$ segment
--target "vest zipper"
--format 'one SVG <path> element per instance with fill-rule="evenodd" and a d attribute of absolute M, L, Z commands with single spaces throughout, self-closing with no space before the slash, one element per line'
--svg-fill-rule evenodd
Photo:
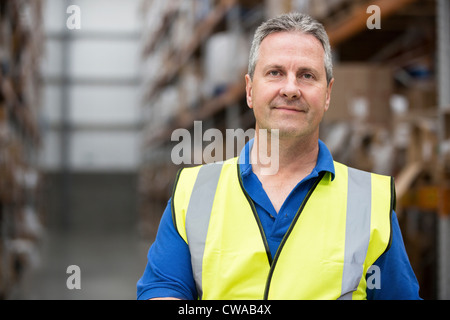
<path fill-rule="evenodd" d="M 303 210 L 307 202 L 319 183 L 323 178 L 326 172 L 320 172 L 319 176 L 314 184 L 308 192 L 298 210 L 288 230 L 284 236 L 275 255 L 272 263 L 271 263 L 269 272 L 266 284 L 264 293 L 263 300 L 268 300 L 269 289 L 275 267 L 282 250 L 287 240 Z"/>
<path fill-rule="evenodd" d="M 254 203 L 250 196 L 248 194 L 243 186 L 243 184 L 239 166 L 239 163 L 237 163 L 237 170 L 239 183 L 241 188 L 251 207 L 254 217 L 256 221 L 262 238 L 269 264 L 270 265 L 272 265 L 272 257 L 268 243 L 260 220 L 255 208 Z"/>

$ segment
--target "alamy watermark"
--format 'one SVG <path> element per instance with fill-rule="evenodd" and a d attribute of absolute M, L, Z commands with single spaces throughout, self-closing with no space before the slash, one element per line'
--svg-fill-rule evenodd
<path fill-rule="evenodd" d="M 66 273 L 71 275 L 66 279 L 66 287 L 70 290 L 79 289 L 77 290 L 81 289 L 81 270 L 79 266 L 77 265 L 71 265 L 67 267 L 66 272 Z"/>
<path fill-rule="evenodd" d="M 67 7 L 66 12 L 66 13 L 71 15 L 67 17 L 66 23 L 66 27 L 71 30 L 77 29 L 81 29 L 81 8 L 77 5 L 71 5 Z"/>
<path fill-rule="evenodd" d="M 234 157 L 236 151 L 240 152 L 245 145 L 246 141 L 256 136 L 256 131 L 252 128 L 245 131 L 242 129 L 225 129 L 225 138 L 223 132 L 216 128 L 212 128 L 208 129 L 203 132 L 203 126 L 201 121 L 194 121 L 193 135 L 189 130 L 182 128 L 174 130 L 171 136 L 171 141 L 180 141 L 173 148 L 171 152 L 171 159 L 174 164 L 197 164 L 219 162 Z M 261 173 L 265 175 L 272 175 L 277 173 L 279 168 L 279 130 L 275 129 L 269 130 L 261 128 L 258 132 L 253 144 L 253 148 L 257 148 L 257 159 L 247 159 L 239 156 L 239 163 L 258 163 L 261 167 Z M 209 143 L 203 148 L 205 142 Z"/>
<path fill-rule="evenodd" d="M 367 14 L 371 14 L 368 18 L 366 22 L 366 25 L 368 29 L 381 29 L 381 10 L 379 6 L 375 5 L 369 5 L 366 11 Z"/>
<path fill-rule="evenodd" d="M 381 289 L 381 272 L 380 267 L 376 265 L 372 265 L 372 266 L 368 268 L 366 275 L 366 284 L 368 289 Z"/>
<path fill-rule="evenodd" d="M 66 8 L 66 13 L 71 15 L 67 17 L 66 23 L 66 27 L 71 30 L 77 29 L 81 29 L 81 10 L 80 6 L 76 5 L 71 5 Z M 379 6 L 375 5 L 371 5 L 367 7 L 366 12 L 367 14 L 371 14 L 366 21 L 366 25 L 368 29 L 381 29 L 381 10 Z"/>

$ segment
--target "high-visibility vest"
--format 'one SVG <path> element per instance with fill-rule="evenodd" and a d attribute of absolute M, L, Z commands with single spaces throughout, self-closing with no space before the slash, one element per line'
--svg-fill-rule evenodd
<path fill-rule="evenodd" d="M 237 157 L 226 161 L 183 169 L 178 172 L 172 200 L 172 213 L 175 226 L 179 234 L 189 246 L 193 275 L 197 288 L 199 299 L 235 299 L 366 299 L 366 274 L 371 265 L 389 248 L 391 235 L 391 216 L 395 199 L 393 178 L 357 170 L 335 162 L 335 178 L 328 172 L 321 174 L 299 208 L 273 259 L 260 221 L 253 202 L 243 187 Z"/>

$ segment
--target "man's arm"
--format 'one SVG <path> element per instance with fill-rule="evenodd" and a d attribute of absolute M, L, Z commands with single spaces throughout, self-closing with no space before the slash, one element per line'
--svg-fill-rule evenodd
<path fill-rule="evenodd" d="M 379 288 L 367 289 L 367 298 L 370 300 L 415 300 L 420 299 L 419 292 L 419 285 L 407 255 L 398 221 L 394 211 L 391 218 L 392 230 L 392 240 L 391 247 L 373 264 L 379 267 L 380 271 L 380 281 L 381 283 Z"/>
<path fill-rule="evenodd" d="M 192 273 L 189 248 L 185 241 L 179 235 L 173 223 L 171 208 L 171 199 L 168 204 L 163 214 L 159 227 L 155 241 L 149 249 L 147 265 L 143 274 L 137 283 L 137 299 L 143 300 L 159 298 L 170 299 L 183 299 L 192 300 L 197 298 L 196 288 Z"/>

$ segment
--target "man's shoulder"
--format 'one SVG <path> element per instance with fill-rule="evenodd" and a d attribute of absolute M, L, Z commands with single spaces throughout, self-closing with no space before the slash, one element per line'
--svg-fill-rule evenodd
<path fill-rule="evenodd" d="M 333 160 L 333 162 L 335 166 L 335 168 L 339 168 L 342 170 L 350 170 L 361 174 L 365 174 L 378 176 L 385 177 L 391 177 L 390 175 L 378 173 L 373 171 L 370 171 L 366 169 L 356 167 L 347 165 L 343 163 Z"/>
<path fill-rule="evenodd" d="M 189 173 L 190 174 L 197 174 L 201 170 L 205 171 L 207 170 L 211 170 L 214 168 L 218 169 L 221 168 L 226 165 L 236 165 L 238 162 L 238 157 L 233 157 L 235 158 L 232 158 L 221 161 L 206 163 L 198 165 L 184 167 L 179 169 L 178 172 L 178 176 L 181 174 L 185 174 L 185 172 Z"/>

